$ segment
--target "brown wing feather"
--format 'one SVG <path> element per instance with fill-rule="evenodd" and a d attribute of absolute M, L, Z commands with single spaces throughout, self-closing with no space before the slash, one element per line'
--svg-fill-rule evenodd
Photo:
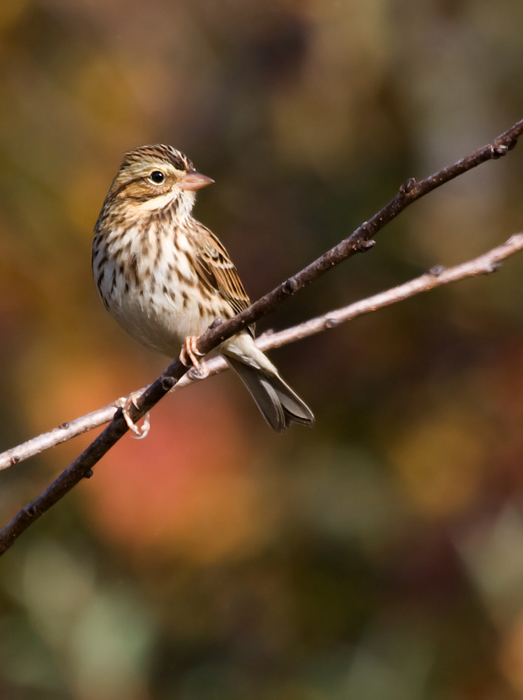
<path fill-rule="evenodd" d="M 195 262 L 195 269 L 202 283 L 213 291 L 218 291 L 223 298 L 228 302 L 236 314 L 240 313 L 250 305 L 250 300 L 241 281 L 237 271 L 226 249 L 212 232 L 197 221 L 197 226 L 194 243 L 198 251 Z M 250 330 L 254 335 L 254 325 Z"/>

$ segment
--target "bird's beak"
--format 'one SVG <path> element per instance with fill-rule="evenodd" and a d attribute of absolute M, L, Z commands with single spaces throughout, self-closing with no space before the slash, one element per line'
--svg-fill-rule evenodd
<path fill-rule="evenodd" d="M 194 170 L 189 170 L 183 177 L 179 183 L 180 189 L 194 191 L 214 183 L 214 180 Z"/>

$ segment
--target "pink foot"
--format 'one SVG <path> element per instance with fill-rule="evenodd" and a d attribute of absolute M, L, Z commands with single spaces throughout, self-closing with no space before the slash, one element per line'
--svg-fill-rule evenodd
<path fill-rule="evenodd" d="M 150 417 L 149 412 L 145 415 L 142 429 L 135 423 L 134 423 L 129 413 L 132 404 L 136 407 L 135 399 L 141 395 L 141 392 L 136 392 L 127 397 L 120 399 L 118 403 L 122 409 L 122 414 L 128 427 L 133 433 L 136 439 L 143 439 L 148 435 L 150 428 Z"/>
<path fill-rule="evenodd" d="M 184 366 L 193 368 L 195 375 L 200 379 L 204 379 L 209 375 L 209 371 L 205 363 L 200 360 L 204 355 L 198 351 L 197 346 L 198 337 L 194 336 L 188 336 L 182 346 L 179 358 Z"/>

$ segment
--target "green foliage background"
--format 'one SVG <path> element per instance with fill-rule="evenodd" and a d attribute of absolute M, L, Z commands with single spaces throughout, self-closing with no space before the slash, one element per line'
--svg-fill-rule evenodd
<path fill-rule="evenodd" d="M 506 700 L 523 697 L 523 257 L 508 260 L 498 274 L 436 291 L 272 354 L 276 363 L 318 416 L 315 430 L 295 428 L 283 436 L 272 435 L 238 380 L 225 375 L 167 399 L 153 412 L 151 436 L 141 443 L 127 436 L 84 483 L 26 533 L 0 561 L 0 696 L 4 700 Z M 145 143 L 168 142 L 188 153 L 198 169 L 217 181 L 200 195 L 196 214 L 225 241 L 254 299 L 343 238 L 385 203 L 407 177 L 423 177 L 481 146 L 523 116 L 523 5 L 517 0 L 224 0 L 72 0 L 1 0 L 0 15 L 0 447 L 5 448 L 115 399 L 153 379 L 167 362 L 128 339 L 101 307 L 90 275 L 90 245 L 94 221 L 124 151 Z M 381 234 L 374 251 L 349 261 L 291 301 L 265 324 L 280 328 L 403 282 L 432 266 L 459 263 L 500 243 L 523 226 L 522 146 L 501 161 L 487 164 L 420 201 Z M 3 522 L 32 498 L 89 442 L 89 435 L 1 474 L 0 504 Z"/>

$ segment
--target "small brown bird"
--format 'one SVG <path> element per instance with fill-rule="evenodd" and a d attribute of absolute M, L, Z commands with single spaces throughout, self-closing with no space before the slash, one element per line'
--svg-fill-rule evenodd
<path fill-rule="evenodd" d="M 227 320 L 249 306 L 250 302 L 235 267 L 224 247 L 212 232 L 192 217 L 195 191 L 212 183 L 210 178 L 197 172 L 189 158 L 168 145 L 147 145 L 127 153 L 107 195 L 95 227 L 92 255 L 93 272 L 99 292 L 106 308 L 128 333 L 143 344 L 170 357 L 175 357 L 183 347 L 179 358 L 186 364 L 188 356 L 198 370 L 199 362 L 195 353 L 195 341 L 217 318 Z M 276 368 L 254 344 L 254 329 L 247 329 L 222 343 L 217 349 L 243 381 L 269 425 L 280 432 L 294 422 L 310 425 L 315 421 L 312 412 L 281 378 Z"/>

